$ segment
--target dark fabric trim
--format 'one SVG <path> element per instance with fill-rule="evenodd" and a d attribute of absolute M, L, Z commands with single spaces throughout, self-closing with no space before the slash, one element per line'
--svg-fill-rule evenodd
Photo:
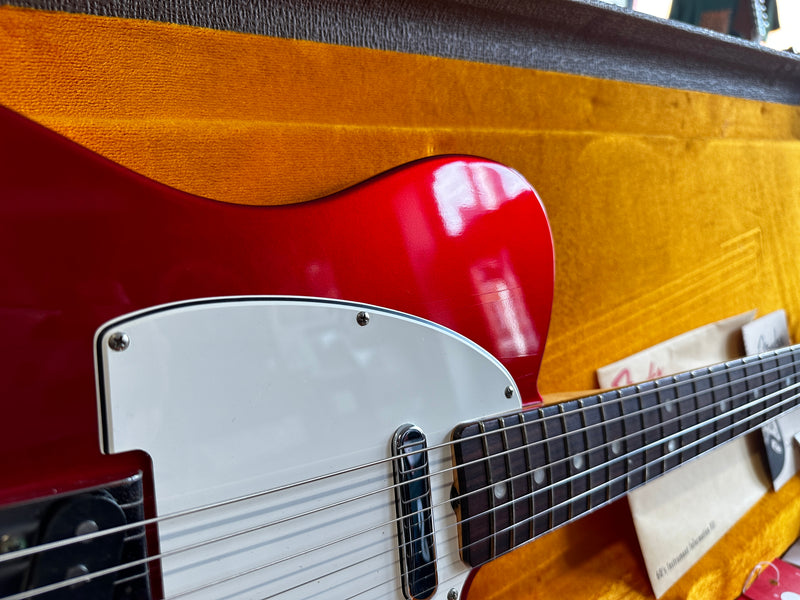
<path fill-rule="evenodd" d="M 42 9 L 144 19 L 264 35 L 420 54 L 583 75 L 795 105 L 800 105 L 800 56 L 763 49 L 754 44 L 678 23 L 664 21 L 591 0 L 453 0 L 445 2 L 426 0 L 334 0 L 329 2 L 306 0 L 80 0 L 11 0 L 8 4 Z"/>

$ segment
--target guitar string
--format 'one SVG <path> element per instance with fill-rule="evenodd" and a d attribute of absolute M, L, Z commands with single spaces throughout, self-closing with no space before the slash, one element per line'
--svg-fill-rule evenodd
<path fill-rule="evenodd" d="M 198 513 L 224 507 L 236 503 L 244 502 L 304 485 L 315 483 L 338 476 L 349 474 L 355 471 L 378 466 L 397 459 L 397 457 L 391 457 L 376 460 L 350 468 L 253 493 L 165 515 L 82 535 L 5 554 L 0 556 L 0 563 L 71 544 L 78 544 L 106 535 L 112 535 L 118 532 L 194 515 Z M 640 399 L 646 394 L 665 391 L 725 374 L 725 371 L 717 373 L 709 372 L 702 376 L 683 381 L 677 381 L 676 376 L 672 376 L 673 382 L 664 386 L 641 390 L 644 384 L 634 386 L 639 391 L 624 397 L 619 392 L 633 387 L 621 388 L 582 399 L 594 398 L 609 393 L 617 393 L 617 398 L 601 400 L 591 406 L 583 406 L 568 413 L 561 412 L 551 415 L 540 415 L 534 422 L 526 421 L 519 412 L 504 416 L 520 415 L 520 423 L 509 425 L 503 429 L 508 431 L 524 427 L 529 424 L 562 419 L 566 416 L 582 415 L 588 411 L 602 409 L 606 402 L 617 400 Z M 796 367 L 794 362 L 744 376 L 736 380 L 729 380 L 717 385 L 698 391 L 694 390 L 694 395 L 713 393 L 781 370 Z M 457 444 L 499 433 L 503 430 L 486 431 L 453 441 L 449 441 L 406 453 L 407 456 L 453 446 Z M 552 441 L 582 432 L 595 427 L 602 427 L 615 422 L 623 420 L 631 415 L 622 415 L 572 431 L 568 431 L 549 437 L 547 441 Z M 647 412 L 659 410 L 687 399 L 678 397 L 638 410 L 636 414 L 641 415 Z M 800 347 L 796 346 L 763 353 L 756 358 L 763 361 L 791 353 Z M 722 403 L 732 401 L 739 396 L 754 392 L 759 388 L 753 388 L 693 411 L 697 413 Z M 468 466 L 473 463 L 489 460 L 517 450 L 510 450 L 453 467 L 444 472 Z M 366 496 L 383 492 L 403 484 L 399 483 L 364 494 Z M 737 365 L 730 368 L 745 368 L 747 364 L 738 359 L 723 365 Z M 282 519 L 272 524 L 276 524 L 304 516 L 308 516 L 308 512 Z M 312 512 L 316 512 L 344 504 L 349 500 L 344 500 L 327 507 L 322 507 Z M 545 408 L 540 407 L 521 412 L 528 413 L 542 412 Z M 777 380 L 761 385 L 765 387 L 779 382 Z M 676 420 L 672 419 L 658 424 L 662 426 Z M 693 415 L 693 413 L 686 413 L 679 418 Z M 487 417 L 483 420 L 490 420 L 494 417 Z M 705 369 L 697 369 L 694 373 Z M 349 501 L 361 499 L 357 497 Z"/>
<path fill-rule="evenodd" d="M 572 508 L 568 505 L 573 504 L 576 499 L 593 494 L 600 489 L 606 488 L 607 492 L 607 500 L 596 506 L 590 506 L 587 510 L 575 517 L 569 517 L 562 523 L 556 527 L 548 528 L 548 530 L 532 537 L 520 544 L 513 544 L 509 543 L 509 548 L 501 553 L 493 555 L 489 560 L 493 560 L 498 557 L 503 555 L 520 546 L 530 542 L 556 528 L 566 524 L 582 516 L 623 496 L 629 491 L 627 488 L 623 489 L 615 496 L 611 496 L 610 491 L 612 485 L 619 480 L 629 477 L 631 473 L 637 472 L 650 467 L 653 465 L 667 460 L 671 454 L 680 453 L 693 446 L 702 444 L 717 436 L 722 431 L 741 426 L 743 422 L 739 421 L 721 430 L 717 430 L 699 439 L 688 445 L 683 446 L 668 454 L 655 460 L 651 461 L 640 466 L 596 487 L 587 489 L 584 493 L 564 501 L 548 509 L 535 514 L 523 521 L 513 523 L 504 529 L 492 535 L 468 544 L 468 546 L 485 541 L 498 534 L 509 531 L 513 534 L 513 530 L 527 522 L 543 515 L 552 514 L 553 512 L 562 508 Z M 764 413 L 770 413 L 778 404 L 768 407 L 760 412 L 749 416 L 743 420 L 748 421 L 759 417 Z M 383 582 L 348 597 L 347 600 L 351 600 L 387 583 Z M 759 422 L 754 424 L 741 435 L 751 432 L 763 426 L 763 422 Z M 443 584 L 460 576 L 456 574 L 438 583 L 439 587 L 443 587 Z M 799 396 L 793 396 L 783 401 L 781 404 L 792 401 Z M 452 556 L 453 552 L 443 557 L 437 557 L 437 562 L 441 559 Z M 525 496 L 513 500 L 514 503 L 524 500 Z M 451 563 L 446 566 L 451 566 L 455 564 L 464 564 L 459 562 L 457 563 Z M 541 493 L 545 489 L 540 489 L 534 493 Z M 397 591 L 401 587 L 397 587 L 392 591 Z M 508 510 L 514 510 L 512 505 Z"/>
<path fill-rule="evenodd" d="M 773 384 L 776 382 L 767 382 L 769 383 L 764 385 L 767 385 Z M 775 407 L 771 407 L 770 410 L 773 410 L 771 409 Z M 724 418 L 726 415 L 721 416 Z M 707 408 L 709 407 L 705 407 L 703 408 Z M 734 411 L 732 412 L 736 412 L 738 411 Z M 783 390 L 784 392 L 786 391 L 784 390 Z M 638 433 L 641 434 L 641 432 Z M 472 492 L 470 493 L 475 493 L 473 492 Z"/>
<path fill-rule="evenodd" d="M 706 439 L 704 437 L 703 439 L 693 443 L 689 447 L 696 444 L 700 443 Z M 771 406 L 765 409 L 768 412 L 774 409 L 774 406 Z M 758 414 L 756 415 L 752 415 L 747 418 L 750 419 L 760 416 Z M 761 424 L 760 423 L 755 425 L 752 429 L 758 428 Z M 738 422 L 737 424 L 729 426 L 727 429 L 731 427 L 735 427 L 735 426 L 739 425 Z M 641 470 L 639 469 L 644 468 L 649 465 L 644 465 L 644 466 L 637 469 L 635 470 Z M 710 437 L 716 434 L 718 434 L 718 432 L 713 433 L 715 434 L 709 434 L 711 435 L 706 437 Z M 100 576 L 97 574 L 92 575 L 95 577 Z M 553 510 L 557 509 L 559 507 L 554 507 Z M 502 532 L 503 531 L 499 532 L 496 532 L 495 535 Z M 516 524 L 513 526 L 517 526 L 520 524 Z M 393 549 L 390 551 L 394 551 L 397 549 Z M 610 484 L 611 483 L 607 484 L 610 485 Z M 474 542 L 477 543 L 479 542 Z"/>
<path fill-rule="evenodd" d="M 545 515 L 551 515 L 557 510 L 567 508 L 577 500 L 594 493 L 599 490 L 605 489 L 609 491 L 607 499 L 590 510 L 594 510 L 611 502 L 617 498 L 625 495 L 630 489 L 626 489 L 615 497 L 610 496 L 611 486 L 619 480 L 629 478 L 631 474 L 648 468 L 656 463 L 665 461 L 673 454 L 684 451 L 688 448 L 698 445 L 723 432 L 742 425 L 741 421 L 732 424 L 720 430 L 715 431 L 659 458 L 639 466 L 611 480 L 593 488 L 589 488 L 583 493 L 562 502 L 522 521 L 513 523 L 507 527 L 488 536 L 472 542 L 463 547 L 469 547 L 492 539 L 499 534 L 513 530 L 535 518 Z M 391 548 L 380 553 L 339 569 L 335 571 L 298 584 L 267 597 L 263 600 L 275 598 L 294 590 L 346 569 L 376 558 L 382 554 L 397 552 L 398 548 Z M 245 576 L 274 564 L 272 563 L 262 567 L 258 567 L 211 582 L 203 586 L 182 592 L 175 596 L 170 596 L 169 600 L 186 596 L 232 580 L 241 576 Z M 472 518 L 496 512 L 498 508 L 524 500 L 535 493 L 545 492 L 548 488 L 542 488 L 531 493 L 517 498 L 505 503 L 499 507 L 494 507 L 478 515 L 474 515 Z M 501 553 L 501 555 L 538 537 L 578 518 L 589 512 L 588 510 L 576 517 L 569 517 L 562 523 L 556 526 L 551 526 L 547 531 L 527 540 L 521 544 L 509 545 L 509 549 Z M 397 579 L 393 578 L 354 594 L 351 598 L 356 597 L 383 585 L 390 584 Z M 770 405 L 759 413 L 747 416 L 746 420 L 757 418 L 764 412 L 768 412 L 774 409 L 776 405 Z M 436 557 L 437 567 L 439 562 L 458 554 L 452 552 L 441 557 Z M 449 526 L 437 529 L 440 532 L 462 524 L 463 520 Z M 747 430 L 748 432 L 761 427 L 764 423 L 757 423 Z M 640 448 L 629 454 L 643 453 L 647 448 Z M 796 395 L 784 401 L 784 403 L 800 398 L 800 395 Z M 768 397 L 764 397 L 759 401 L 763 403 Z M 394 560 L 392 564 L 397 564 L 400 560 Z M 456 562 L 452 562 L 447 566 L 453 566 Z M 784 393 L 783 389 L 775 393 Z M 566 480 L 559 483 L 564 486 Z M 513 510 L 513 506 L 509 506 L 508 510 Z M 436 534 L 428 533 L 424 537 Z M 453 537 L 445 541 L 452 541 Z M 749 408 L 749 405 L 741 408 Z M 587 476 L 583 472 L 581 476 Z M 492 556 L 491 560 L 497 557 Z"/>
<path fill-rule="evenodd" d="M 776 382 L 772 381 L 774 382 L 769 382 L 763 386 L 762 387 L 776 383 Z M 641 435 L 642 433 L 642 431 L 641 431 L 634 434 L 632 435 Z M 726 416 L 727 415 L 723 415 L 719 418 L 725 418 Z M 741 409 L 737 409 L 737 411 L 732 411 L 733 412 L 737 412 Z M 708 409 L 710 407 L 704 407 L 704 409 Z M 471 493 L 475 493 L 478 491 L 472 491 L 474 492 L 469 492 Z M 748 390 L 751 392 L 754 390 Z M 562 484 L 564 483 L 566 482 L 562 482 Z M 785 390 L 782 391 L 785 392 Z M 770 410 L 772 409 L 771 407 Z M 662 442 L 663 444 L 663 439 Z M 541 491 L 543 490 L 538 490 Z"/>
<path fill-rule="evenodd" d="M 657 459 L 645 463 L 618 476 L 611 480 L 587 490 L 558 504 L 533 515 L 524 520 L 513 523 L 507 527 L 485 537 L 472 542 L 463 547 L 468 547 L 485 542 L 502 533 L 511 531 L 541 516 L 552 515 L 555 511 L 570 507 L 576 501 L 595 493 L 599 490 L 607 490 L 607 498 L 601 503 L 588 509 L 579 515 L 570 517 L 558 525 L 554 526 L 548 525 L 548 529 L 522 543 L 510 546 L 508 550 L 501 553 L 501 555 L 512 549 L 520 546 L 578 518 L 625 495 L 631 489 L 627 487 L 614 497 L 610 495 L 611 487 L 616 483 L 629 477 L 633 474 L 649 468 L 653 465 L 665 461 L 673 455 L 685 451 L 690 448 L 704 443 L 723 432 L 743 425 L 741 420 L 722 429 L 717 430 L 688 444 L 669 452 Z M 489 509 L 481 513 L 442 528 L 436 528 L 436 531 L 441 532 L 459 525 L 465 521 L 492 513 L 496 513 L 498 509 L 513 510 L 513 505 L 534 495 L 546 492 L 556 486 L 548 486 L 508 501 L 500 505 Z M 746 417 L 743 421 L 748 421 L 758 418 L 764 413 L 775 409 L 776 405 L 770 405 L 760 412 Z M 650 447 L 643 447 L 628 453 L 625 458 L 638 454 L 643 454 Z M 375 588 L 392 582 L 392 580 L 378 584 L 367 590 L 359 592 L 350 598 L 355 597 Z M 584 472 L 558 483 L 561 487 L 576 476 L 585 477 L 588 473 Z M 442 560 L 453 556 L 458 553 L 452 552 L 436 559 L 437 563 Z M 745 433 L 755 430 L 762 426 L 763 422 L 752 425 Z M 800 398 L 800 393 L 787 399 L 779 404 L 783 404 Z M 313 579 L 297 585 L 292 588 L 292 590 L 317 580 Z M 271 599 L 281 595 L 290 590 L 285 590 L 267 597 Z M 769 398 L 765 396 L 760 400 L 756 400 L 752 403 L 762 403 Z M 598 468 L 608 468 L 609 463 L 602 463 Z M 398 548 L 393 548 L 382 553 L 396 552 Z M 745 409 L 753 407 L 748 405 L 739 408 Z M 658 443 L 654 443 L 649 446 L 663 443 L 662 439 Z M 431 533 L 425 535 L 424 538 L 435 534 Z M 775 393 L 785 393 L 784 389 Z M 453 566 L 456 562 L 452 562 L 447 566 Z M 717 418 L 723 418 L 729 415 L 724 415 Z M 445 541 L 453 541 L 452 537 Z M 687 432 L 680 432 L 682 436 Z M 643 479 L 642 484 L 647 482 Z M 492 560 L 497 556 L 492 556 Z M 395 564 L 400 561 L 395 560 Z"/>
<path fill-rule="evenodd" d="M 607 483 L 588 490 L 585 493 L 577 497 L 579 498 L 584 495 L 594 493 L 597 489 L 608 488 L 617 480 L 621 478 L 628 477 L 632 472 L 636 472 L 640 470 L 645 469 L 650 466 L 654 462 L 658 462 L 664 460 L 669 457 L 671 453 L 657 460 L 650 463 L 641 466 L 623 475 L 622 475 Z M 718 430 L 707 436 L 698 440 L 687 446 L 685 446 L 675 452 L 685 451 L 685 449 L 705 442 L 709 438 L 719 434 L 722 431 L 741 425 L 741 422 L 737 422 L 736 424 L 733 424 L 723 430 Z M 553 507 L 550 509 L 534 516 L 538 517 L 542 514 L 550 513 L 575 501 L 576 497 L 571 499 Z M 525 521 L 519 523 L 515 523 L 505 529 L 495 533 L 495 534 L 512 529 L 517 527 Z M 748 416 L 748 420 L 760 416 L 760 413 Z M 762 425 L 762 423 L 757 423 L 759 424 L 754 425 L 750 430 L 756 429 Z M 774 405 L 764 409 L 768 412 L 776 407 Z M 285 592 L 278 593 L 268 597 L 270 598 L 275 597 Z M 524 496 L 514 500 L 513 502 L 517 502 L 522 499 L 524 499 Z M 475 543 L 479 543 L 484 540 L 479 540 L 467 545 L 469 546 Z M 793 399 L 797 398 L 797 396 L 791 398 L 786 400 L 785 402 L 791 401 Z M 609 502 L 614 498 L 608 500 L 602 504 L 597 506 L 601 506 Z M 394 552 L 398 549 L 394 548 L 389 550 L 389 552 Z M 541 489 L 536 492 L 537 494 L 545 490 Z M 564 524 L 569 521 L 573 520 L 573 518 L 569 518 Z M 356 596 L 361 595 L 363 591 L 356 594 Z M 299 587 L 304 584 L 300 584 L 293 587 Z M 372 586 L 377 587 L 384 584 L 378 584 L 378 586 Z M 488 537 L 483 539 L 489 539 Z M 624 495 L 623 493 L 619 496 Z M 354 595 L 350 597 L 355 597 Z M 437 557 L 437 561 L 439 560 Z"/>
<path fill-rule="evenodd" d="M 473 566 L 478 567 L 538 538 L 545 534 L 582 517 L 590 512 L 608 504 L 627 494 L 630 489 L 625 489 L 615 496 L 611 496 L 610 491 L 613 484 L 630 477 L 631 474 L 646 469 L 659 462 L 665 461 L 672 454 L 679 453 L 693 446 L 703 444 L 723 431 L 743 425 L 741 421 L 732 424 L 721 430 L 715 431 L 658 459 L 646 463 L 607 482 L 589 489 L 576 497 L 571 498 L 529 517 L 522 521 L 516 522 L 501 530 L 466 545 L 466 547 L 485 542 L 505 532 L 509 532 L 513 534 L 513 530 L 543 515 L 550 515 L 557 510 L 568 508 L 578 499 L 592 494 L 603 489 L 607 489 L 607 499 L 601 503 L 576 516 L 569 517 L 563 522 L 544 531 L 517 545 L 509 544 L 508 549 L 493 555 L 488 560 Z M 384 585 L 396 582 L 397 578 L 395 577 L 389 580 L 384 581 L 348 596 L 346 600 L 351 600 Z M 758 429 L 763 426 L 763 421 L 752 425 L 740 435 L 744 435 Z M 437 564 L 447 558 L 460 555 L 460 550 L 436 558 Z M 746 420 L 756 418 L 773 409 L 774 405 L 766 408 L 759 413 L 748 416 Z M 453 580 L 462 575 L 457 573 L 446 579 L 438 582 L 438 587 L 442 587 L 445 582 Z M 449 563 L 446 567 L 463 564 L 460 559 Z M 286 592 L 282 591 L 267 597 L 269 599 L 275 598 Z M 315 580 L 310 580 L 293 587 L 294 590 Z M 799 394 L 783 401 L 788 402 L 800 398 Z M 524 500 L 526 496 L 522 496 L 512 501 L 515 503 Z M 396 586 L 393 591 L 399 591 L 402 586 Z M 444 541 L 452 541 L 455 536 Z M 545 490 L 541 489 L 534 493 L 539 493 Z M 448 529 L 453 525 L 438 530 Z M 508 509 L 513 511 L 513 506 Z M 400 561 L 396 560 L 394 564 Z"/>
<path fill-rule="evenodd" d="M 381 459 L 357 467 L 283 486 L 279 486 L 263 492 L 256 492 L 236 498 L 224 500 L 197 508 L 143 520 L 137 522 L 32 547 L 4 555 L 0 555 L 0 564 L 5 561 L 17 559 L 29 555 L 68 545 L 82 543 L 100 537 L 177 518 L 196 514 L 196 513 L 226 506 L 236 502 L 242 502 L 260 497 L 268 493 L 275 493 L 296 487 L 305 483 L 314 483 L 331 477 L 338 473 L 349 473 L 367 466 L 376 466 L 397 458 Z M 398 483 L 384 488 L 371 491 L 357 497 L 344 500 L 270 523 L 259 528 L 275 525 L 331 508 L 375 494 L 390 490 L 404 484 Z M 731 388 L 756 377 L 763 377 L 781 369 L 792 368 L 794 364 L 778 366 L 755 374 L 747 375 L 737 380 L 728 381 L 700 392 L 706 394 L 715 392 L 722 388 Z M 568 431 L 548 437 L 546 441 L 553 441 L 581 433 L 593 428 L 600 428 L 632 416 L 620 413 L 620 416 L 608 419 L 600 423 L 582 427 L 574 431 Z M 733 401 L 740 396 L 755 392 L 759 388 L 753 388 L 690 412 L 659 423 L 652 427 L 663 426 L 724 403 Z M 503 429 L 484 432 L 457 440 L 435 445 L 424 449 L 408 452 L 406 456 L 437 449 L 496 434 L 502 433 Z M 489 460 L 520 450 L 515 448 L 440 471 L 432 473 L 431 476 L 465 467 L 475 463 Z M 671 405 L 687 399 L 677 397 L 652 406 L 643 408 L 636 412 L 637 416 L 652 411 L 667 408 Z M 550 420 L 564 418 L 565 412 L 547 416 L 541 415 L 533 423 L 543 423 Z M 568 413 L 571 415 L 585 412 L 592 409 L 602 409 L 602 402 Z M 624 396 L 619 395 L 615 400 L 632 399 L 641 399 L 643 394 L 653 392 L 647 391 Z M 521 428 L 530 423 L 520 415 L 521 422 L 505 427 L 505 431 Z M 688 383 L 683 381 L 670 384 L 659 389 L 664 390 Z M 549 468 L 570 459 L 566 458 L 549 464 Z M 779 382 L 775 380 L 761 385 L 762 388 Z M 543 412 L 544 408 L 534 408 L 527 412 Z M 611 392 L 619 392 L 628 388 L 621 388 Z M 607 444 L 594 448 L 599 449 Z M 645 433 L 646 429 L 637 433 Z M 791 380 L 789 376 L 786 381 Z"/>
<path fill-rule="evenodd" d="M 786 393 L 786 390 L 782 389 L 769 395 L 756 400 L 748 404 L 738 407 L 734 410 L 722 415 L 717 416 L 716 418 L 707 422 L 696 425 L 695 428 L 707 426 L 712 422 L 724 418 L 728 418 L 733 412 L 737 412 L 751 408 L 753 403 L 762 403 L 769 399 L 769 396 L 777 394 Z M 683 446 L 654 461 L 655 462 L 666 460 L 671 455 L 677 452 L 681 452 L 702 442 L 711 437 L 718 435 L 721 431 L 725 431 L 734 427 L 741 426 L 741 422 L 737 422 L 721 430 L 718 430 L 699 440 L 693 442 L 686 446 Z M 604 487 L 608 487 L 615 481 L 621 478 L 628 477 L 631 472 L 635 472 L 643 468 L 647 468 L 650 464 L 645 464 L 609 482 L 588 490 L 576 498 L 573 498 L 565 502 L 568 504 L 588 494 L 592 493 L 598 489 L 603 489 Z M 555 485 L 541 488 L 525 496 L 511 500 L 482 513 L 473 516 L 468 519 L 470 519 L 485 515 L 492 512 L 496 512 L 497 509 L 508 504 L 513 504 L 518 502 L 526 497 L 531 495 L 534 493 L 542 493 L 550 489 L 555 487 Z M 168 554 L 173 554 L 179 551 L 181 549 L 176 549 L 167 553 L 150 557 L 115 567 L 110 568 L 111 571 L 116 570 L 120 570 L 124 568 L 129 568 L 138 564 L 159 558 L 165 557 Z M 63 582 L 64 586 L 80 582 L 82 579 L 86 580 L 108 574 L 104 571 L 95 573 L 86 575 L 87 576 L 80 576 L 70 580 Z M 663 444 L 665 440 L 663 439 L 652 444 L 634 450 L 623 456 L 617 458 L 623 459 L 629 456 L 643 453 L 645 451 L 651 446 Z M 785 400 L 780 403 L 769 406 L 760 412 L 768 412 L 774 410 L 781 405 L 796 399 L 800 396 L 793 396 Z M 347 537 L 318 547 L 314 548 L 304 553 L 312 552 L 339 542 L 354 537 L 353 535 Z M 556 485 L 564 485 L 568 482 L 576 477 L 586 477 L 588 472 L 584 471 L 560 482 Z M 560 507 L 566 503 L 562 503 L 534 516 L 538 517 L 539 515 L 551 513 Z M 51 588 L 46 589 L 42 588 L 37 588 L 39 589 L 29 591 L 36 592 L 34 596 L 47 591 L 51 591 Z M 494 535 L 519 526 L 525 522 L 524 522 L 514 524 L 505 529 L 495 533 Z M 261 570 L 282 561 L 277 561 L 250 571 Z M 609 461 L 609 462 L 599 465 L 595 468 L 608 468 L 609 464 L 614 461 Z M 758 417 L 762 413 L 755 413 L 757 414 L 747 416 L 746 420 L 750 420 Z M 680 431 L 670 437 L 685 435 L 688 431 Z M 8 599 L 14 598 L 33 597 L 32 595 L 14 596 Z M 484 540 L 477 540 L 467 545 L 470 546 L 479 543 Z M 759 427 L 764 423 L 760 423 L 753 426 L 751 430 Z M 642 435 L 643 431 L 641 431 L 631 435 Z M 298 555 L 287 558 L 286 560 L 296 558 Z M 388 550 L 392 552 L 396 552 L 397 548 Z M 770 385 L 776 383 L 774 381 L 764 385 Z M 476 493 L 481 490 L 475 490 L 469 494 Z M 465 521 L 463 520 L 455 524 L 456 526 Z M 522 476 L 529 476 L 529 473 L 519 475 Z M 229 580 L 236 577 L 230 577 L 225 580 Z M 359 535 L 362 533 L 354 534 L 355 536 Z M 749 390 L 750 393 L 755 390 Z M 392 525 L 391 521 L 388 525 Z M 447 504 L 446 502 L 441 504 Z M 384 524 L 385 527 L 388 524 Z"/>

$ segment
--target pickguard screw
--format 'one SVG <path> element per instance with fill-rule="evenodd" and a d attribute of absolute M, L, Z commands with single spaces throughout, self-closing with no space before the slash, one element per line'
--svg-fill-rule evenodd
<path fill-rule="evenodd" d="M 114 351 L 118 351 L 117 352 L 126 350 L 130 345 L 130 338 L 126 333 L 122 332 L 115 332 L 109 337 L 108 342 L 109 347 Z"/>
<path fill-rule="evenodd" d="M 453 588 L 452 588 L 448 591 L 447 596 L 447 600 L 458 600 L 459 595 L 457 590 Z"/>
<path fill-rule="evenodd" d="M 505 392 L 505 397 L 510 399 L 513 395 L 514 394 L 514 390 L 512 386 L 507 386 L 505 389 L 504 394 Z"/>
<path fill-rule="evenodd" d="M 370 319 L 370 314 L 365 311 L 361 311 L 357 314 L 356 319 L 357 323 L 361 326 L 365 326 L 369 323 Z"/>

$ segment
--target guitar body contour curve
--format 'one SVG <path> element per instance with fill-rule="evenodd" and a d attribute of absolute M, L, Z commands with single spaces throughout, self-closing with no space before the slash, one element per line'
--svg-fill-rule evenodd
<path fill-rule="evenodd" d="M 291 206 L 255 207 L 220 203 L 186 194 L 141 177 L 6 109 L 0 108 L 0 270 L 4 284 L 0 289 L 0 349 L 4 357 L 0 369 L 4 414 L 9 425 L 4 431 L 0 517 L 4 508 L 141 476 L 143 515 L 155 519 L 158 494 L 151 458 L 143 451 L 103 454 L 96 409 L 97 383 L 92 348 L 93 333 L 108 321 L 159 305 L 220 296 L 309 296 L 366 303 L 424 318 L 456 331 L 487 351 L 511 374 L 523 404 L 539 401 L 536 382 L 548 328 L 553 286 L 553 249 L 547 218 L 535 192 L 516 171 L 487 160 L 461 156 L 429 158 L 401 167 L 328 198 Z M 158 561 L 152 564 L 153 596 L 160 595 Z M 159 539 L 148 529 L 148 553 L 159 554 Z M 91 501 L 105 501 L 108 491 L 95 491 Z M 480 413 L 494 412 L 489 400 Z M 388 448 L 392 431 L 382 433 Z M 453 414 L 453 426 L 463 417 Z"/>

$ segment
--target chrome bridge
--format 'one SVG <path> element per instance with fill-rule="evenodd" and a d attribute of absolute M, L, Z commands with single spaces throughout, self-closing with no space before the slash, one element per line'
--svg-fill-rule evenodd
<path fill-rule="evenodd" d="M 426 437 L 418 427 L 411 425 L 404 425 L 398 429 L 394 436 L 392 445 L 396 503 L 397 511 L 401 577 L 406 598 L 417 600 L 424 600 L 432 596 L 437 586 L 436 558 L 431 509 L 431 494 Z"/>

